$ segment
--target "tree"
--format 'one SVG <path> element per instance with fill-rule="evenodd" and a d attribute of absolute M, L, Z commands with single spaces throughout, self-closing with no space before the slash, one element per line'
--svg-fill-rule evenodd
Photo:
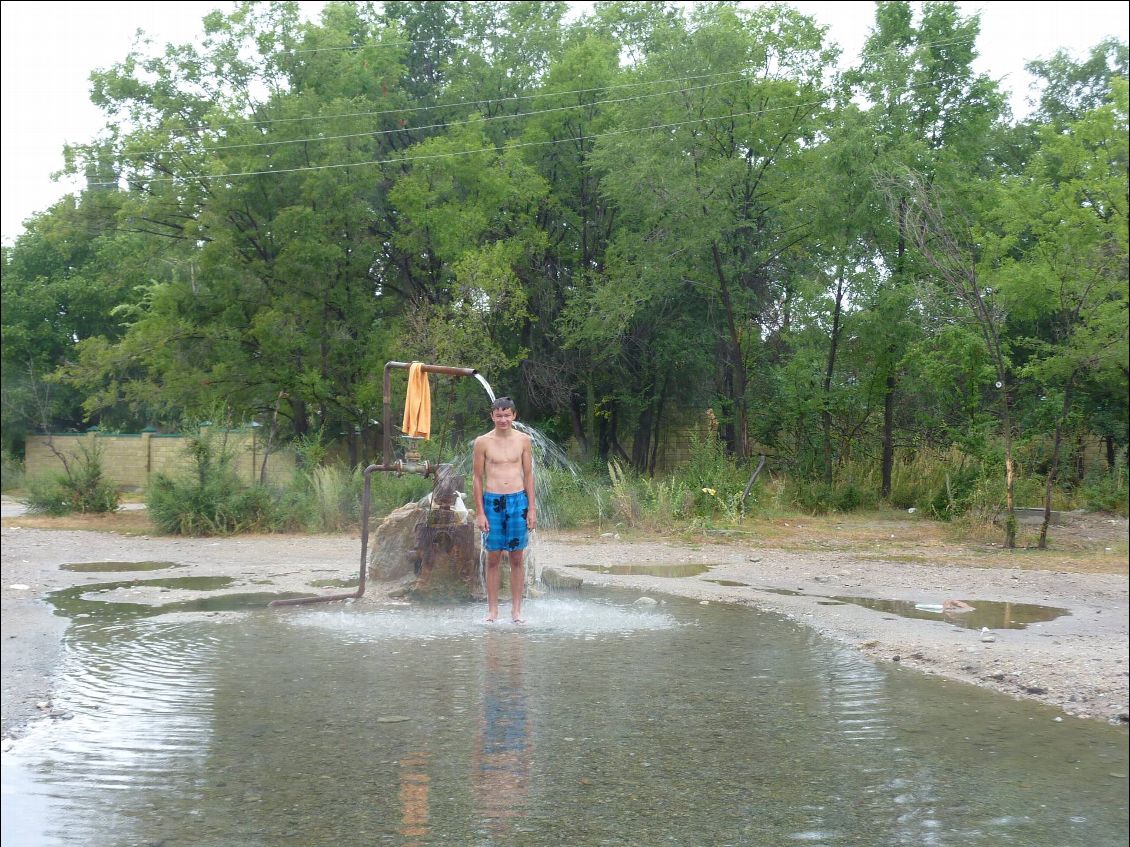
<path fill-rule="evenodd" d="M 910 173 L 888 191 L 893 204 L 905 204 L 906 227 L 921 258 L 933 271 L 938 281 L 966 307 L 976 326 L 997 378 L 995 383 L 1000 413 L 1000 430 L 1004 451 L 1006 505 L 1005 542 L 1010 549 L 1016 546 L 1015 487 L 1016 476 L 1013 449 L 1016 434 L 1016 424 L 1013 406 L 1014 380 L 1013 368 L 1004 331 L 1005 315 L 991 287 L 984 282 L 985 274 L 994 270 L 1000 256 L 1000 249 L 987 249 L 982 245 L 988 234 L 974 222 L 965 217 L 961 208 L 936 185 L 932 186 L 922 176 Z"/>
<path fill-rule="evenodd" d="M 1019 341 L 1030 351 L 1024 374 L 1039 384 L 1043 393 L 1060 395 L 1060 409 L 1055 419 L 1052 455 L 1046 477 L 1044 517 L 1038 547 L 1046 548 L 1053 490 L 1059 468 L 1064 431 L 1075 404 L 1075 393 L 1083 377 L 1114 379 L 1126 384 L 1128 273 L 1127 224 L 1128 163 L 1127 81 L 1114 79 L 1109 102 L 1090 110 L 1058 131 L 1049 128 L 1043 135 L 1043 145 L 1021 178 L 1006 187 L 997 214 L 1006 252 L 995 272 L 1001 298 L 1016 321 L 1024 321 L 1033 334 Z"/>
<path fill-rule="evenodd" d="M 787 254 L 809 236 L 798 198 L 805 152 L 815 141 L 823 99 L 819 83 L 826 58 L 819 29 L 808 19 L 782 6 L 745 11 L 723 5 L 700 8 L 687 31 L 663 33 L 636 72 L 641 81 L 712 74 L 710 79 L 690 81 L 660 97 L 641 98 L 621 106 L 623 133 L 612 133 L 598 145 L 593 158 L 604 173 L 601 189 L 625 214 L 614 237 L 615 264 L 610 260 L 607 280 L 624 307 L 636 309 L 623 320 L 647 333 L 655 326 L 647 317 L 650 306 L 677 301 L 698 326 L 684 346 L 710 350 L 716 361 L 714 383 L 728 446 L 741 459 L 750 453 L 748 374 L 751 350 L 778 326 Z M 656 416 L 650 406 L 660 384 L 655 374 L 673 372 L 673 363 L 656 362 L 654 372 L 632 367 L 638 440 L 652 439 Z M 607 303 L 606 296 L 593 291 L 588 299 Z"/>
<path fill-rule="evenodd" d="M 990 79 L 973 71 L 980 17 L 961 17 L 955 2 L 922 3 L 920 20 L 915 24 L 912 6 L 906 2 L 876 3 L 876 24 L 864 47 L 859 67 L 844 75 L 846 84 L 869 101 L 874 139 L 870 162 L 882 185 L 889 185 L 888 176 L 909 169 L 922 176 L 927 191 L 936 180 L 951 187 L 982 171 L 989 131 L 1003 108 L 1003 100 Z M 900 363 L 915 329 L 908 325 L 913 293 L 911 283 L 915 274 L 908 248 L 912 236 L 907 232 L 907 198 L 896 198 L 892 206 L 883 201 L 881 184 L 870 200 L 874 216 L 868 230 L 889 280 L 874 305 L 886 316 L 880 324 L 889 334 L 887 345 L 876 362 L 885 383 L 882 441 L 881 494 L 889 497 L 894 458 L 896 401 Z"/>

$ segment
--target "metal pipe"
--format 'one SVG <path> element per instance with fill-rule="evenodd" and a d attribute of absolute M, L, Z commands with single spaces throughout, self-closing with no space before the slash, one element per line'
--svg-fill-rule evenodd
<path fill-rule="evenodd" d="M 366 587 L 369 517 L 371 498 L 371 476 L 372 472 L 421 473 L 425 478 L 436 472 L 437 467 L 426 461 L 393 460 L 391 444 L 391 368 L 408 369 L 412 363 L 390 361 L 385 364 L 383 376 L 382 443 L 383 464 L 371 464 L 363 470 L 364 480 L 361 520 L 361 551 L 358 589 L 354 592 L 331 595 L 289 599 L 272 601 L 269 606 L 273 607 L 290 606 L 359 598 L 363 595 Z M 422 368 L 425 372 L 454 376 L 474 376 L 478 373 L 477 369 L 423 364 Z"/>
<path fill-rule="evenodd" d="M 362 499 L 361 530 L 361 554 L 358 589 L 354 592 L 331 595 L 289 599 L 272 601 L 269 605 L 273 607 L 300 605 L 348 599 L 357 599 L 363 595 L 366 587 L 369 514 L 371 498 L 371 474 L 376 471 L 386 471 L 395 469 L 380 465 L 372 464 L 364 469 L 364 483 Z"/>
<path fill-rule="evenodd" d="M 392 452 L 391 369 L 410 369 L 412 362 L 388 361 L 384 367 L 383 378 L 382 431 L 382 459 L 384 465 L 389 466 L 393 464 Z M 425 364 L 421 364 L 422 370 L 426 373 L 433 373 L 452 376 L 469 377 L 474 376 L 478 373 L 477 369 Z"/>

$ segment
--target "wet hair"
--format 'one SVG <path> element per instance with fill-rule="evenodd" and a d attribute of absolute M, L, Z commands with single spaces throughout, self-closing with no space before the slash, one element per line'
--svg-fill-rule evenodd
<path fill-rule="evenodd" d="M 509 396 L 500 396 L 494 400 L 491 406 L 491 411 L 500 410 L 507 410 L 507 409 L 516 411 L 516 407 L 514 402 Z"/>

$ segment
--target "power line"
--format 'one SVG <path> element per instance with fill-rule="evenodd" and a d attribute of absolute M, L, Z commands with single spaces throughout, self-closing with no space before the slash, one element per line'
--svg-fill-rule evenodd
<path fill-rule="evenodd" d="M 496 98 L 478 99 L 411 107 L 327 115 L 307 115 L 298 117 L 243 121 L 216 125 L 199 125 L 181 128 L 171 128 L 169 132 L 192 132 L 206 130 L 216 130 L 244 126 L 256 128 L 274 124 L 316 120 L 328 120 L 359 117 L 378 117 L 388 115 L 400 115 L 431 110 L 506 103 L 532 99 L 598 92 L 683 81 L 689 81 L 741 74 L 746 70 L 733 70 L 706 74 L 680 76 L 657 80 L 651 80 L 553 92 L 540 92 Z"/>
<path fill-rule="evenodd" d="M 379 130 L 369 130 L 359 133 L 253 142 L 206 147 L 200 152 L 210 152 L 303 143 L 342 140 L 354 138 L 388 135 L 400 132 L 416 132 L 434 129 L 444 129 L 491 121 L 517 119 L 597 106 L 640 101 L 647 98 L 699 91 L 745 81 L 745 77 L 697 86 L 643 94 L 630 97 L 594 101 L 513 114 L 501 114 L 435 124 Z M 136 152 L 134 156 L 150 156 L 181 151 L 170 148 Z"/>
<path fill-rule="evenodd" d="M 205 179 L 298 172 L 376 164 L 385 164 L 426 159 L 430 160 L 465 155 L 499 149 L 491 147 L 459 152 L 348 163 L 335 163 L 294 168 L 201 175 L 190 177 L 153 177 L 143 180 L 147 182 L 164 182 L 196 178 Z M 755 114 L 766 114 L 824 105 L 826 99 L 755 110 L 710 118 L 703 118 L 671 124 L 616 131 L 588 136 L 565 138 L 539 142 L 524 142 L 508 145 L 507 149 L 580 141 L 637 131 L 683 125 L 700 121 L 720 120 L 729 117 L 740 117 Z M 934 86 L 964 78 L 954 75 L 909 86 L 910 90 Z M 580 105 L 500 117 L 514 118 L 531 116 L 568 108 L 578 108 L 593 104 Z M 492 118 L 480 118 L 446 125 L 453 126 L 483 123 Z M 632 102 L 641 100 L 645 96 L 659 96 L 655 95 L 642 95 L 637 97 L 605 102 Z M 93 186 L 115 186 L 116 182 L 89 183 Z M 302 139 L 296 141 L 330 140 L 334 137 Z M 264 142 L 268 144 L 298 143 L 285 141 L 281 142 Z M 209 152 L 228 148 L 209 148 Z M 233 145 L 233 147 L 256 146 L 260 145 Z M 381 134 L 376 132 L 362 134 L 364 135 Z M 418 127 L 413 129 L 425 129 L 433 127 Z M 347 138 L 356 136 L 340 136 L 336 138 Z M 682 90 L 662 93 L 678 93 Z M 158 152 L 177 152 L 167 150 Z"/>
<path fill-rule="evenodd" d="M 208 180 L 252 176 L 282 174 L 374 165 L 396 164 L 408 162 L 454 158 L 489 152 L 499 152 L 500 148 L 491 146 L 471 150 L 398 157 L 388 159 L 305 166 L 289 168 L 236 172 L 220 174 L 200 174 L 189 177 L 159 177 L 141 178 L 136 181 L 147 183 L 176 182 L 191 179 Z M 730 119 L 775 111 L 794 110 L 813 105 L 823 105 L 821 101 L 814 103 L 803 103 L 769 109 L 757 109 L 709 117 L 701 117 L 684 121 L 611 131 L 583 136 L 532 142 L 520 142 L 507 145 L 503 150 L 545 146 L 586 141 L 651 130 L 666 129 L 689 125 Z M 116 186 L 116 182 L 90 183 L 91 186 Z"/>
<path fill-rule="evenodd" d="M 689 81 L 742 74 L 749 68 L 705 74 L 677 76 L 658 80 L 649 80 L 554 92 L 539 92 L 496 98 L 476 99 L 420 106 L 327 115 L 308 115 L 291 118 L 281 118 L 262 120 L 249 119 L 244 121 L 213 125 L 203 124 L 181 128 L 172 128 L 167 131 L 184 133 L 223 129 L 242 126 L 261 127 L 274 124 L 316 120 L 329 120 L 359 117 L 376 117 L 442 109 L 495 104 L 503 104 L 522 100 L 590 93 L 683 81 Z M 931 42 L 925 42 L 912 45 L 916 48 L 930 47 L 974 41 L 973 37 L 963 36 Z M 896 46 L 882 49 L 874 56 L 903 49 Z M 405 45 L 419 42 L 400 42 Z"/>

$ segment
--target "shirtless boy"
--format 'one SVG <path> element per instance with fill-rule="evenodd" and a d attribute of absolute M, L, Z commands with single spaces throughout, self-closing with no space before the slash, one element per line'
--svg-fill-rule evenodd
<path fill-rule="evenodd" d="M 477 527 L 484 534 L 484 546 L 487 551 L 486 584 L 488 599 L 488 622 L 497 621 L 501 577 L 500 562 L 502 551 L 508 551 L 512 600 L 511 613 L 514 623 L 522 623 L 521 606 L 525 580 L 524 551 L 528 542 L 528 530 L 536 529 L 536 512 L 530 436 L 513 428 L 517 415 L 513 400 L 502 396 L 492 403 L 491 412 L 494 430 L 476 439 L 473 452 L 473 491 Z"/>

